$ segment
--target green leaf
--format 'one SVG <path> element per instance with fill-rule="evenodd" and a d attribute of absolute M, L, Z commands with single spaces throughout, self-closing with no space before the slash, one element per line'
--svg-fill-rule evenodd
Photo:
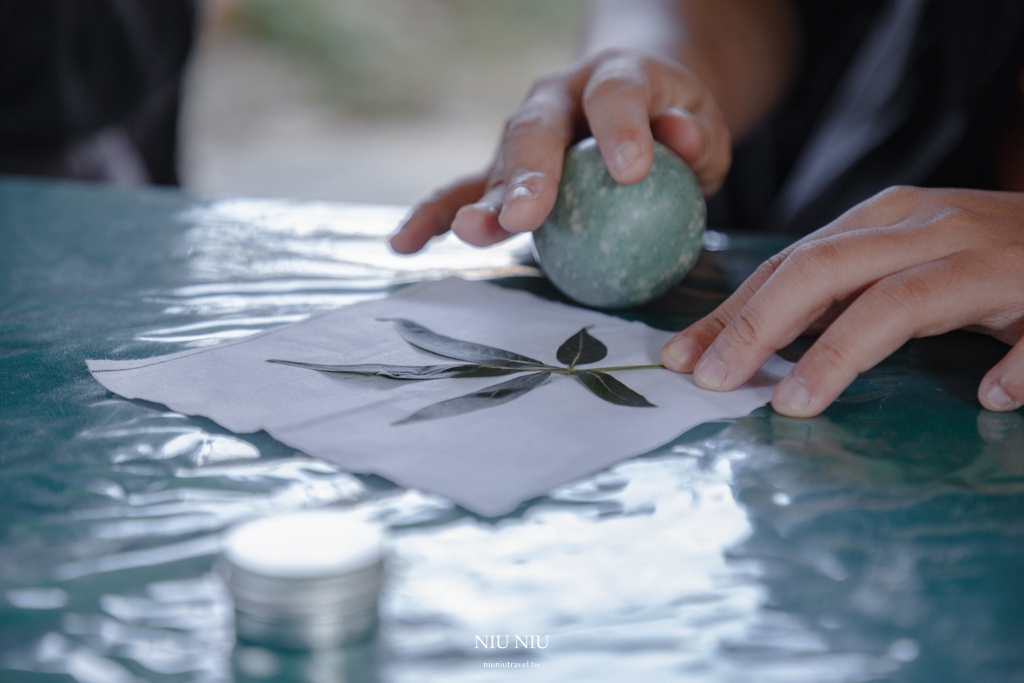
<path fill-rule="evenodd" d="M 456 339 L 438 334 L 412 321 L 404 319 L 380 319 L 393 322 L 399 334 L 409 343 L 416 347 L 445 357 L 493 367 L 512 368 L 527 370 L 548 367 L 539 361 L 506 350 Z"/>
<path fill-rule="evenodd" d="M 520 372 L 520 368 L 495 367 L 472 364 L 412 366 L 380 364 L 336 365 L 309 363 L 276 359 L 269 359 L 267 362 L 330 373 L 385 377 L 400 380 L 426 380 L 452 378 L 499 376 Z"/>
<path fill-rule="evenodd" d="M 584 386 L 601 399 L 617 405 L 635 407 L 656 407 L 640 394 L 634 391 L 607 373 L 595 371 L 582 370 L 573 374 Z"/>
<path fill-rule="evenodd" d="M 604 344 L 589 334 L 588 328 L 585 327 L 565 341 L 558 349 L 556 355 L 557 360 L 567 366 L 573 368 L 578 365 L 590 364 L 601 360 L 606 357 L 608 350 Z"/>
<path fill-rule="evenodd" d="M 428 406 L 393 424 L 398 425 L 450 417 L 503 404 L 521 396 L 544 383 L 550 376 L 551 372 L 539 372 L 517 377 L 469 394 Z"/>

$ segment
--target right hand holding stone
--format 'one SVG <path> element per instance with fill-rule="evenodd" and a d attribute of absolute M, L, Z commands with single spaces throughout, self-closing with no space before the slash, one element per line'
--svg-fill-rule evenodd
<path fill-rule="evenodd" d="M 391 247 L 398 253 L 416 253 L 430 238 L 451 229 L 470 245 L 487 246 L 519 233 L 537 230 L 554 206 L 566 147 L 589 134 L 595 137 L 612 178 L 625 185 L 643 180 L 653 164 L 653 142 L 655 137 L 675 151 L 694 171 L 706 196 L 722 184 L 731 162 L 731 138 L 721 111 L 708 90 L 691 71 L 676 63 L 634 52 L 607 51 L 537 80 L 523 104 L 509 117 L 494 161 L 488 170 L 450 185 L 419 204 L 391 240 Z"/>

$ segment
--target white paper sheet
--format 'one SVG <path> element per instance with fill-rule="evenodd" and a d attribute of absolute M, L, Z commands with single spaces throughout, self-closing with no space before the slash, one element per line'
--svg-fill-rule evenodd
<path fill-rule="evenodd" d="M 508 512 L 524 501 L 560 485 L 663 445 L 699 423 L 744 415 L 765 403 L 790 364 L 775 356 L 747 386 L 725 394 L 698 389 L 689 377 L 660 368 L 610 373 L 656 406 L 649 408 L 614 405 L 596 397 L 571 376 L 553 374 L 545 384 L 502 405 L 435 420 L 394 424 L 427 406 L 512 379 L 518 375 L 413 381 L 343 376 L 266 362 L 269 358 L 328 364 L 371 364 L 431 365 L 457 363 L 410 346 L 385 319 L 406 318 L 443 335 L 504 349 L 559 367 L 555 350 L 583 327 L 608 347 L 607 357 L 587 368 L 658 364 L 661 346 L 673 335 L 643 325 L 481 282 L 451 279 L 411 286 L 386 299 L 357 304 L 236 341 L 143 360 L 125 361 L 88 360 L 89 369 L 101 384 L 118 395 L 161 403 L 178 412 L 207 417 L 235 433 L 265 430 L 278 440 L 310 455 L 330 460 L 353 472 L 378 474 L 403 486 L 440 494 L 479 514 L 491 516 Z"/>

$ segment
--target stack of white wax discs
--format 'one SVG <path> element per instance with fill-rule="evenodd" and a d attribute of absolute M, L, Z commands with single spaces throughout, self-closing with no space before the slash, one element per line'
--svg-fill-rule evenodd
<path fill-rule="evenodd" d="M 302 649 L 331 648 L 367 637 L 376 628 L 378 598 L 384 575 L 384 538 L 379 528 L 340 509 L 283 514 L 246 523 L 229 532 L 225 538 L 219 568 L 233 598 L 236 612 L 236 630 L 239 638 L 275 647 Z"/>

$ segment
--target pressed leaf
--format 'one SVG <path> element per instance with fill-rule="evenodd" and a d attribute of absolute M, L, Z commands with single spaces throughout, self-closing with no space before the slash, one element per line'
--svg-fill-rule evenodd
<path fill-rule="evenodd" d="M 590 364 L 601 360 L 606 357 L 608 350 L 604 344 L 589 334 L 588 329 L 585 327 L 565 341 L 557 350 L 556 357 L 559 362 L 572 368 L 578 365 Z"/>
<path fill-rule="evenodd" d="M 267 362 L 330 373 L 385 377 L 400 380 L 426 380 L 452 378 L 499 376 L 520 372 L 520 368 L 496 367 L 473 364 L 413 366 L 399 365 L 377 364 L 339 365 L 309 363 L 276 359 L 269 359 Z"/>
<path fill-rule="evenodd" d="M 544 383 L 550 376 L 551 372 L 538 372 L 514 378 L 469 394 L 428 406 L 393 424 L 398 425 L 450 417 L 503 404 L 521 396 Z"/>
<path fill-rule="evenodd" d="M 381 319 L 393 322 L 400 335 L 409 343 L 419 348 L 445 357 L 493 367 L 514 368 L 526 370 L 548 367 L 539 361 L 502 349 L 456 339 L 438 334 L 412 321 L 404 319 Z"/>
<path fill-rule="evenodd" d="M 597 371 L 582 370 L 577 372 L 573 375 L 595 395 L 604 400 L 617 405 L 635 407 L 656 407 L 640 394 L 634 391 L 612 376 L 606 373 Z"/>

